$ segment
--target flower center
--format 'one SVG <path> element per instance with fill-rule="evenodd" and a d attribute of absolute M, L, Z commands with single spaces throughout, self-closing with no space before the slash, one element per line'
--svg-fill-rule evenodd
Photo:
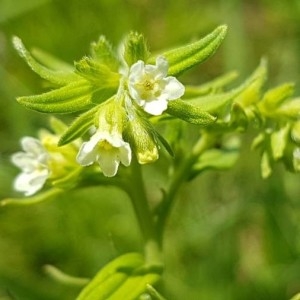
<path fill-rule="evenodd" d="M 107 140 L 103 140 L 98 143 L 98 148 L 102 150 L 109 151 L 113 149 L 114 148 Z"/>

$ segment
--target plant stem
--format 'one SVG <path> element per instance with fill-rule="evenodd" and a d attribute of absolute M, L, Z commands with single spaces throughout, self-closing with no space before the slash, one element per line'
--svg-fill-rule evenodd
<path fill-rule="evenodd" d="M 202 153 L 206 150 L 212 145 L 213 139 L 207 134 L 203 134 L 202 136 L 194 146 L 191 153 L 184 159 L 175 172 L 171 180 L 168 188 L 165 194 L 158 214 L 157 227 L 158 236 L 160 244 L 162 244 L 163 236 L 167 220 L 173 207 L 177 194 L 179 190 L 187 179 L 190 173 L 190 170 L 195 162 Z"/>
<path fill-rule="evenodd" d="M 161 248 L 158 242 L 158 238 L 151 211 L 149 205 L 146 193 L 144 184 L 143 175 L 141 171 L 141 167 L 135 159 L 133 159 L 131 169 L 131 173 L 127 180 L 129 181 L 127 185 L 127 192 L 132 202 L 143 237 L 144 241 L 145 260 L 147 264 L 151 265 L 162 264 L 161 253 Z"/>

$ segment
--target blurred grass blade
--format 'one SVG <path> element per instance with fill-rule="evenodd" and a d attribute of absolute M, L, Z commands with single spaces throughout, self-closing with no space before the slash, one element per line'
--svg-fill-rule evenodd
<path fill-rule="evenodd" d="M 11 205 L 14 206 L 23 206 L 35 204 L 48 200 L 49 200 L 57 196 L 62 193 L 63 193 L 63 190 L 55 188 L 53 188 L 49 190 L 30 197 L 11 198 L 7 198 L 0 201 L 0 207 L 5 206 Z"/>
<path fill-rule="evenodd" d="M 56 281 L 65 285 L 74 286 L 82 286 L 86 285 L 89 281 L 91 279 L 86 278 L 82 278 L 71 276 L 63 272 L 54 266 L 50 265 L 45 265 L 44 268 L 45 273 Z"/>

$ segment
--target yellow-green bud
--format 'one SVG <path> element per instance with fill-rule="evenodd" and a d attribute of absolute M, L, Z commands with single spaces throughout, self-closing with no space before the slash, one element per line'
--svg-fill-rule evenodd
<path fill-rule="evenodd" d="M 136 155 L 137 159 L 140 164 L 145 164 L 150 163 L 156 161 L 159 157 L 158 149 L 156 140 L 154 130 L 151 125 L 147 123 L 143 120 L 137 117 L 129 121 L 127 125 L 125 134 L 127 139 L 131 145 Z"/>

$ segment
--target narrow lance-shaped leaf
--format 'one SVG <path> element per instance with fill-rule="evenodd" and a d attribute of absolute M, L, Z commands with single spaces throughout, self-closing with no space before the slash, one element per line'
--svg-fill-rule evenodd
<path fill-rule="evenodd" d="M 138 60 L 147 61 L 148 57 L 149 57 L 149 53 L 146 42 L 143 35 L 135 32 L 131 32 L 127 37 L 124 44 L 124 56 L 125 60 L 129 66 L 130 66 L 138 61 Z"/>
<path fill-rule="evenodd" d="M 76 72 L 81 76 L 87 79 L 92 82 L 98 87 L 103 88 L 109 88 L 109 87 L 117 89 L 117 88 L 119 84 L 120 75 L 116 72 L 112 72 L 107 65 L 103 64 L 100 63 L 95 60 L 88 57 L 85 57 L 79 61 L 75 63 Z"/>
<path fill-rule="evenodd" d="M 144 261 L 143 257 L 138 253 L 129 253 L 121 256 L 112 261 L 102 268 L 90 282 L 81 292 L 77 299 L 78 300 L 105 300 L 109 296 L 115 292 L 118 288 L 135 270 L 143 265 Z"/>
<path fill-rule="evenodd" d="M 167 110 L 166 111 L 167 113 L 183 120 L 189 123 L 206 126 L 216 121 L 216 118 L 207 112 L 196 106 L 188 103 L 188 102 L 179 99 L 177 100 L 169 101 Z"/>
<path fill-rule="evenodd" d="M 50 113 L 70 113 L 79 111 L 87 109 L 93 106 L 92 99 L 92 93 L 97 89 L 92 86 L 85 80 L 73 82 L 65 86 L 43 94 L 31 96 L 25 96 L 17 98 L 18 102 L 28 108 L 34 110 L 41 112 Z"/>
<path fill-rule="evenodd" d="M 185 92 L 183 97 L 182 97 L 184 100 L 210 94 L 215 94 L 223 90 L 223 88 L 237 78 L 238 74 L 236 74 L 238 73 L 233 71 L 219 77 L 207 83 L 202 84 L 198 86 L 192 86 L 186 85 L 185 88 Z"/>
<path fill-rule="evenodd" d="M 90 128 L 94 125 L 94 121 L 95 115 L 97 112 L 99 108 L 99 106 L 97 106 L 82 114 L 76 119 L 75 120 L 64 133 L 61 137 L 58 143 L 59 146 L 62 146 L 71 142 L 76 139 L 80 137 Z"/>
<path fill-rule="evenodd" d="M 12 40 L 13 44 L 15 48 L 19 54 L 26 62 L 34 72 L 44 79 L 58 85 L 65 85 L 71 82 L 71 81 L 78 80 L 78 76 L 73 72 L 65 71 L 57 71 L 51 70 L 42 65 L 36 61 L 26 49 L 21 40 L 21 39 L 15 36 Z"/>
<path fill-rule="evenodd" d="M 217 27 L 214 31 L 198 41 L 169 51 L 165 52 L 161 54 L 168 60 L 169 66 L 168 75 L 175 76 L 180 74 L 196 65 L 201 63 L 207 59 L 214 54 L 217 49 L 221 44 L 227 32 L 227 28 L 226 24 L 221 26 Z M 154 63 L 154 58 L 150 58 L 150 63 Z"/>
<path fill-rule="evenodd" d="M 113 50 L 111 45 L 103 35 L 101 35 L 98 40 L 97 42 L 92 42 L 91 44 L 90 51 L 93 59 L 95 59 L 98 63 L 106 65 L 112 70 L 114 71 L 118 71 L 119 65 L 118 61 Z"/>

